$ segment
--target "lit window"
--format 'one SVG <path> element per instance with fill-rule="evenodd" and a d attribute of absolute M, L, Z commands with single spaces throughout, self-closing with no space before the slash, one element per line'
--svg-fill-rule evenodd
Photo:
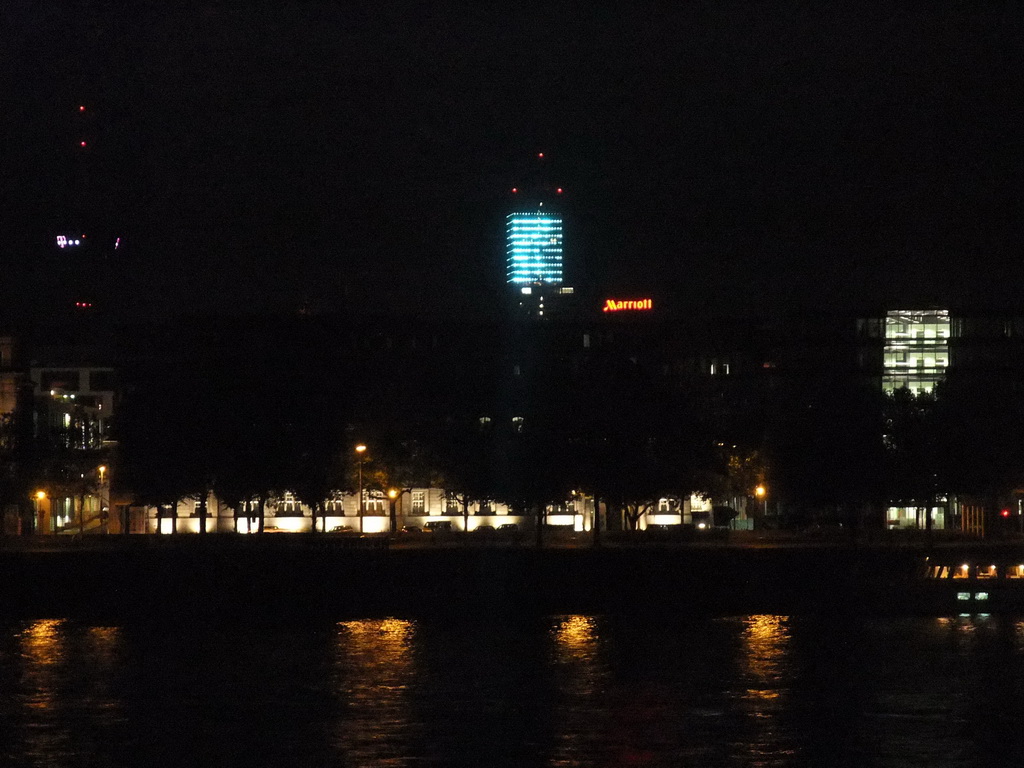
<path fill-rule="evenodd" d="M 995 565 L 990 565 L 988 566 L 979 566 L 977 572 L 977 579 L 993 579 L 997 577 L 997 569 Z"/>
<path fill-rule="evenodd" d="M 971 596 L 970 592 L 957 592 L 957 601 L 966 601 L 970 600 Z"/>
<path fill-rule="evenodd" d="M 970 568 L 968 564 L 963 564 L 956 569 L 953 575 L 953 579 L 967 579 L 970 574 Z"/>
<path fill-rule="evenodd" d="M 386 511 L 386 506 L 383 492 L 379 491 L 368 491 L 364 490 L 364 514 L 369 515 L 384 515 Z"/>
<path fill-rule="evenodd" d="M 1018 564 L 1020 565 L 1008 566 L 1006 573 L 1006 578 L 1011 579 L 1019 579 L 1024 578 L 1024 564 Z"/>
<path fill-rule="evenodd" d="M 276 513 L 278 516 L 301 515 L 301 507 L 299 501 L 290 493 L 285 493 L 277 505 Z"/>
<path fill-rule="evenodd" d="M 411 495 L 411 508 L 412 514 L 416 514 L 421 515 L 425 513 L 426 505 L 426 491 L 413 491 Z"/>
<path fill-rule="evenodd" d="M 978 601 L 983 601 L 988 599 L 990 593 L 984 592 L 979 592 L 974 594 L 974 599 Z"/>

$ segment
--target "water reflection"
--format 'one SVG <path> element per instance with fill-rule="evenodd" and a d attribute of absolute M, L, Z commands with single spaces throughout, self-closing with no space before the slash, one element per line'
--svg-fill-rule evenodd
<path fill-rule="evenodd" d="M 753 685 L 747 692 L 750 701 L 770 701 L 776 699 L 784 693 L 784 679 L 787 668 L 787 657 L 790 641 L 789 618 L 784 616 L 766 615 L 756 615 L 745 618 L 742 636 L 741 667 L 744 673 Z"/>
<path fill-rule="evenodd" d="M 774 615 L 753 615 L 743 619 L 739 650 L 739 667 L 745 686 L 740 696 L 740 709 L 746 716 L 743 729 L 742 752 L 760 764 L 772 764 L 789 759 L 795 752 L 795 734 L 784 720 L 796 671 L 790 658 L 791 632 L 789 617 Z"/>
<path fill-rule="evenodd" d="M 410 691 L 415 681 L 414 645 L 417 629 L 416 622 L 391 618 L 340 622 L 337 626 L 334 668 L 334 683 L 341 707 L 341 714 L 333 732 L 335 748 L 354 765 L 384 764 L 405 765 L 409 759 L 411 735 Z"/>
<path fill-rule="evenodd" d="M 19 646 L 20 674 L 13 697 L 16 707 L 14 718 L 16 740 L 20 742 L 18 752 L 43 760 L 71 754 L 73 750 L 70 733 L 65 726 L 62 710 L 64 699 L 62 695 L 63 669 L 66 661 L 65 640 L 62 630 L 64 622 L 57 620 L 38 620 L 17 634 Z"/>
<path fill-rule="evenodd" d="M 850 621 L 767 615 L 717 619 L 686 617 L 658 622 L 610 616 L 562 616 L 459 621 L 379 619 L 272 629 L 97 627 L 59 620 L 17 623 L 0 628 L 0 765 L 214 765 L 224 768 L 272 766 L 561 766 L 835 766 L 928 765 L 937 768 L 1018 764 L 1024 743 L 1024 620 L 1003 617 L 885 618 Z"/>
<path fill-rule="evenodd" d="M 589 616 L 573 615 L 559 619 L 553 631 L 555 643 L 556 659 L 560 663 L 588 661 L 592 659 L 596 649 L 597 633 L 597 618 Z"/>
<path fill-rule="evenodd" d="M 118 629 L 100 627 L 82 628 L 60 619 L 43 619 L 25 625 L 13 635 L 17 646 L 17 675 L 13 685 L 6 691 L 10 725 L 6 740 L 9 754 L 16 753 L 49 764 L 59 764 L 94 747 L 97 763 L 102 764 L 102 752 L 96 740 L 123 720 L 122 704 L 115 691 L 113 671 L 120 653 L 120 638 Z"/>
<path fill-rule="evenodd" d="M 47 710 L 56 708 L 59 704 L 57 693 L 60 667 L 65 657 L 61 633 L 61 627 L 64 622 L 60 620 L 38 620 L 17 635 L 20 642 L 20 657 L 22 661 L 21 688 L 23 692 L 19 698 L 23 706 L 30 709 Z"/>
<path fill-rule="evenodd" d="M 549 721 L 552 737 L 549 765 L 567 768 L 584 764 L 578 761 L 581 754 L 593 757 L 600 739 L 593 738 L 603 733 L 608 724 L 608 714 L 605 710 L 608 704 L 609 671 L 601 652 L 601 628 L 599 620 L 594 616 L 570 615 L 555 618 L 549 631 L 554 676 L 552 694 L 554 699 Z"/>

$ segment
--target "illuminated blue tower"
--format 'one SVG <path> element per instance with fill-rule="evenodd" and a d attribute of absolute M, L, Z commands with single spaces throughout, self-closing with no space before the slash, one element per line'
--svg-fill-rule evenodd
<path fill-rule="evenodd" d="M 516 201 L 506 218 L 505 231 L 506 255 L 506 282 L 510 288 L 514 304 L 526 315 L 540 317 L 550 313 L 562 300 L 556 297 L 572 294 L 573 289 L 564 285 L 563 260 L 563 215 L 552 204 L 562 195 L 563 189 L 550 184 L 540 177 L 539 171 L 535 170 L 532 175 L 536 178 L 523 186 L 510 189 Z M 544 161 L 544 153 L 538 153 L 537 161 Z"/>
<path fill-rule="evenodd" d="M 563 268 L 562 217 L 558 214 L 539 209 L 531 212 L 524 211 L 509 214 L 506 219 L 507 282 L 516 285 L 526 285 L 540 283 L 561 285 L 563 278 Z"/>

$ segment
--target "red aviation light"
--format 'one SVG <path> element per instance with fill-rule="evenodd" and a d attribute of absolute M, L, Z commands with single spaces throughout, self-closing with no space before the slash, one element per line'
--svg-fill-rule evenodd
<path fill-rule="evenodd" d="M 87 142 L 83 140 L 84 141 L 80 141 L 80 147 L 84 148 L 87 146 Z"/>
<path fill-rule="evenodd" d="M 543 152 L 539 152 L 538 154 L 538 158 L 541 159 L 545 158 L 544 157 L 544 153 Z"/>
<path fill-rule="evenodd" d="M 518 188 L 514 187 L 510 190 L 514 194 L 518 193 Z"/>
<path fill-rule="evenodd" d="M 1010 510 L 1005 508 L 1001 510 L 1001 516 L 1007 519 L 1010 515 Z"/>
<path fill-rule="evenodd" d="M 557 194 L 562 194 L 563 192 L 563 190 L 560 186 L 556 191 Z"/>
<path fill-rule="evenodd" d="M 86 109 L 87 108 L 83 105 L 80 105 L 78 108 L 79 113 L 80 112 L 84 112 Z"/>

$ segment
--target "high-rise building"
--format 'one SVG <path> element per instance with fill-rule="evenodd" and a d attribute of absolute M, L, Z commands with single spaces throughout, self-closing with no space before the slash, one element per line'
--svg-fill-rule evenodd
<path fill-rule="evenodd" d="M 67 164 L 51 216 L 51 225 L 45 233 L 45 248 L 35 266 L 37 288 L 35 292 L 39 312 L 48 317 L 58 316 L 69 311 L 79 313 L 95 309 L 112 309 L 117 303 L 114 299 L 123 280 L 119 268 L 123 263 L 124 245 L 121 232 L 111 226 L 119 219 L 120 186 L 114 182 L 112 169 L 118 165 L 106 142 L 95 140 L 102 123 L 97 111 L 83 103 L 69 107 L 69 135 L 65 136 Z"/>
<path fill-rule="evenodd" d="M 538 166 L 532 173 L 533 179 L 524 185 L 511 188 L 514 201 L 505 223 L 506 265 L 506 279 L 514 305 L 523 314 L 538 317 L 557 311 L 565 296 L 573 294 L 573 289 L 565 284 L 563 234 L 564 218 L 556 203 L 563 194 L 563 189 L 550 183 L 540 169 L 545 159 L 543 153 L 537 153 Z"/>
<path fill-rule="evenodd" d="M 506 218 L 507 282 L 519 286 L 542 283 L 557 285 L 563 282 L 562 215 L 540 209 L 530 212 L 526 211 L 511 213 Z"/>

